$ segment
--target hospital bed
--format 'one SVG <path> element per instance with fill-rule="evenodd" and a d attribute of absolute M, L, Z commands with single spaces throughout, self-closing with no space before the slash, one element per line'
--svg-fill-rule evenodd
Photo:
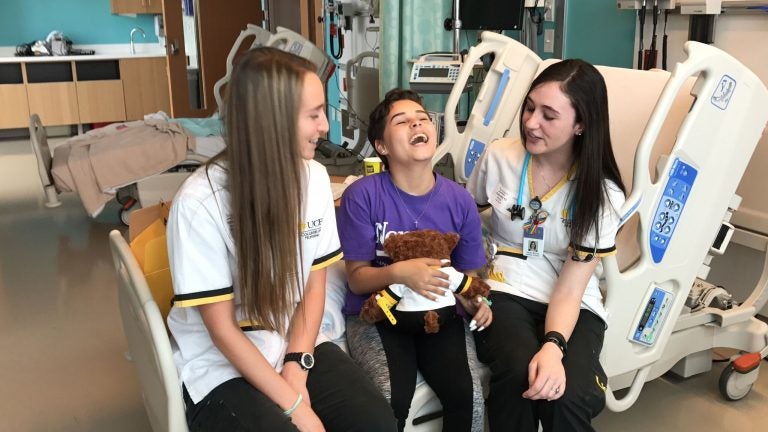
<path fill-rule="evenodd" d="M 89 216 L 96 217 L 112 197 L 116 197 L 120 203 L 119 214 L 122 221 L 127 224 L 130 211 L 162 201 L 170 201 L 187 176 L 197 167 L 224 149 L 225 145 L 222 135 L 223 126 L 213 127 L 220 132 L 196 137 L 183 128 L 181 133 L 187 137 L 186 151 L 178 148 L 178 135 L 173 133 L 157 134 L 168 139 L 159 138 L 159 145 L 177 147 L 168 151 L 174 154 L 172 164 L 165 161 L 159 163 L 154 157 L 158 149 L 150 146 L 134 153 L 144 159 L 126 158 L 122 152 L 126 147 L 143 145 L 139 139 L 122 147 L 99 151 L 110 146 L 110 138 L 97 129 L 72 138 L 61 144 L 52 152 L 49 146 L 46 131 L 37 115 L 33 113 L 30 118 L 30 142 L 37 161 L 38 169 L 45 195 L 45 205 L 52 208 L 61 204 L 57 196 L 62 192 L 74 191 L 78 193 Z M 300 35 L 280 26 L 274 34 L 262 28 L 250 24 L 238 36 L 227 57 L 226 75 L 215 84 L 214 91 L 217 106 L 222 107 L 222 93 L 231 76 L 232 66 L 239 52 L 259 46 L 271 46 L 307 58 L 316 65 L 318 74 L 325 83 L 336 66 L 325 53 Z M 109 169 L 98 169 L 110 160 L 113 165 L 121 165 L 114 160 L 133 164 L 135 175 L 124 176 L 124 181 L 105 183 L 103 174 L 111 174 Z M 158 114 L 145 116 L 145 123 L 164 125 L 188 124 L 196 119 L 175 119 L 159 118 Z M 104 128 L 116 133 L 145 126 L 139 122 L 110 125 Z M 80 152 L 83 140 L 93 138 L 86 152 Z M 74 163 L 71 149 L 78 148 L 78 158 Z M 247 48 L 242 45 L 249 37 L 254 39 Z M 207 120 L 213 123 L 220 123 L 217 116 Z M 98 160 L 93 156 L 96 151 L 100 153 Z M 90 134 L 98 134 L 100 138 L 95 138 Z"/>
<path fill-rule="evenodd" d="M 732 304 L 706 281 L 712 256 L 724 254 L 731 237 L 743 239 L 750 236 L 747 230 L 735 229 L 728 221 L 741 202 L 736 189 L 768 120 L 768 92 L 764 84 L 747 68 L 727 54 L 711 46 L 690 42 L 685 45 L 687 61 L 677 64 L 672 73 L 658 70 L 643 71 L 597 66 L 607 82 L 612 142 L 623 180 L 631 189 L 621 213 L 624 225 L 617 239 L 618 256 L 604 258 L 601 286 L 609 318 L 601 360 L 608 377 L 607 407 L 615 412 L 627 409 L 636 401 L 645 382 L 671 370 L 685 377 L 711 369 L 711 349 L 724 346 L 745 353 L 736 355 L 721 376 L 720 389 L 727 400 L 744 398 L 756 379 L 761 359 L 768 355 L 768 325 L 754 317 L 768 299 L 768 254 L 761 277 L 748 299 L 741 304 Z M 528 87 L 537 74 L 556 59 L 544 61 L 520 43 L 492 32 L 483 32 L 480 44 L 470 50 L 447 102 L 445 139 L 434 157 L 435 163 L 447 155 L 453 159 L 457 181 L 466 182 L 485 147 L 496 138 L 519 135 L 518 116 Z M 463 131 L 458 130 L 454 117 L 463 86 L 472 72 L 470 67 L 487 53 L 495 56 Z M 768 250 L 765 233 L 752 235 L 763 251 Z M 627 388 L 624 396 L 618 400 L 612 391 Z"/>
<path fill-rule="evenodd" d="M 87 135 L 74 137 L 61 144 L 55 151 L 51 151 L 46 131 L 37 114 L 31 114 L 29 128 L 31 146 L 37 162 L 38 171 L 44 190 L 46 207 L 52 208 L 61 205 L 57 195 L 63 192 L 73 191 L 85 194 L 85 187 L 89 190 L 87 199 L 82 195 L 83 204 L 90 217 L 97 217 L 111 198 L 116 196 L 121 205 L 118 215 L 126 225 L 128 215 L 132 209 L 146 205 L 171 200 L 175 192 L 187 176 L 198 166 L 225 147 L 220 136 L 199 140 L 200 145 L 194 152 L 183 150 L 179 157 L 157 169 L 150 169 L 145 176 L 134 178 L 120 184 L 101 187 L 93 166 L 87 160 L 78 159 L 77 166 L 73 165 L 72 148 L 88 139 Z M 136 161 L 124 161 L 123 165 L 142 163 L 140 159 Z M 173 145 L 169 140 L 161 138 L 163 145 Z M 95 139 L 95 143 L 109 141 L 108 135 L 103 140 Z M 85 150 L 82 154 L 85 158 L 90 154 L 90 150 Z M 83 182 L 83 177 L 88 177 L 93 183 Z M 93 145 L 88 144 L 87 148 L 92 149 Z M 115 154 L 116 159 L 123 156 Z M 158 132 L 157 136 L 165 135 Z M 145 150 L 139 153 L 147 154 Z"/>

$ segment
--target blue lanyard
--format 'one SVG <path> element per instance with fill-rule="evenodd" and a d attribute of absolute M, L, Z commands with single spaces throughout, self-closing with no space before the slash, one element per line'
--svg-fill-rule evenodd
<path fill-rule="evenodd" d="M 519 185 L 519 189 L 517 201 L 517 205 L 522 208 L 524 190 L 527 179 L 527 173 L 530 160 L 531 156 L 530 153 L 526 152 L 522 169 Z"/>
<path fill-rule="evenodd" d="M 525 190 L 525 186 L 527 181 L 527 173 L 531 157 L 530 153 L 526 151 L 519 183 L 519 188 L 517 200 L 517 208 L 520 209 L 522 208 L 523 200 L 523 195 Z M 573 221 L 575 206 L 575 195 L 571 200 L 568 210 L 568 218 Z"/>

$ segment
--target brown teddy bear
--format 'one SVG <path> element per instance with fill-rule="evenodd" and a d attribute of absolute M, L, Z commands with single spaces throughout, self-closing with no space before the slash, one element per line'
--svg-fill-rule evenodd
<path fill-rule="evenodd" d="M 387 318 L 391 324 L 404 331 L 410 333 L 422 330 L 426 333 L 438 333 L 441 319 L 445 319 L 455 312 L 455 298 L 453 293 L 458 293 L 468 299 L 487 296 L 490 290 L 489 286 L 480 279 L 471 277 L 459 272 L 452 267 L 441 267 L 441 271 L 447 274 L 450 282 L 450 291 L 433 301 L 419 294 L 402 284 L 393 284 L 382 290 L 373 293 L 364 303 L 360 313 L 360 318 L 372 324 Z M 384 242 L 383 246 L 385 251 L 394 262 L 418 258 L 432 258 L 450 262 L 450 254 L 458 243 L 460 236 L 456 233 L 443 233 L 433 230 L 418 230 L 405 233 L 390 235 Z"/>

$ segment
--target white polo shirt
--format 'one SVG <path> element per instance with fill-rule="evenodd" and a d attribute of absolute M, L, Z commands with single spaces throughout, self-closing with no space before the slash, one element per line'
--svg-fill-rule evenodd
<path fill-rule="evenodd" d="M 175 340 L 174 359 L 181 380 L 186 387 L 193 402 L 197 403 L 219 384 L 241 375 L 213 344 L 196 306 L 234 299 L 237 319 L 246 335 L 276 369 L 281 369 L 287 341 L 276 332 L 259 330 L 246 321 L 240 306 L 240 292 L 237 287 L 235 245 L 230 226 L 231 215 L 229 194 L 226 188 L 226 170 L 214 164 L 207 172 L 204 168 L 199 169 L 186 180 L 174 199 L 167 227 L 168 250 L 174 289 L 174 303 L 168 317 L 168 326 Z M 304 278 L 299 289 L 302 294 L 310 271 L 323 268 L 342 258 L 336 227 L 335 212 L 327 170 L 316 161 L 306 161 L 305 172 L 308 186 L 304 195 L 305 213 L 300 229 L 303 257 L 298 257 Z"/>
<path fill-rule="evenodd" d="M 508 293 L 542 303 L 549 303 L 551 295 L 565 261 L 569 256 L 571 189 L 575 180 L 570 173 L 541 198 L 543 211 L 547 211 L 549 216 L 543 225 L 545 232 L 543 256 L 523 256 L 523 220 L 518 218 L 513 221 L 509 209 L 518 202 L 520 178 L 525 158 L 525 150 L 521 140 L 505 138 L 492 142 L 479 161 L 468 183 L 467 188 L 480 206 L 490 204 L 492 208 L 489 229 L 489 241 L 495 243 L 499 249 L 490 269 L 488 284 L 495 290 Z M 620 217 L 618 212 L 625 200 L 623 192 L 613 182 L 607 181 L 608 198 L 599 218 L 599 233 L 595 233 L 593 228 L 577 248 L 582 255 L 590 253 L 599 257 L 616 254 L 615 239 Z M 607 322 L 607 313 L 604 307 L 598 282 L 603 270 L 601 262 L 589 280 L 580 307 L 590 310 Z M 529 164 L 526 183 L 521 203 L 526 209 L 525 220 L 533 213 L 529 203 L 533 196 L 532 185 L 533 166 Z"/>

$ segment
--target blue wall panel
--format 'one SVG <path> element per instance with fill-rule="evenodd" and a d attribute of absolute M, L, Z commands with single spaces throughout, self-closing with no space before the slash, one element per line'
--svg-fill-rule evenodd
<path fill-rule="evenodd" d="M 136 39 L 137 43 L 156 43 L 157 39 L 154 33 L 153 15 L 122 16 L 111 14 L 110 1 L 106 0 L 1 0 L 0 5 L 0 46 L 11 46 L 43 39 L 53 30 L 59 30 L 75 44 L 128 44 L 130 31 L 134 27 L 142 27 L 146 33 L 146 39 L 140 38 Z"/>
<path fill-rule="evenodd" d="M 632 68 L 634 49 L 636 11 L 618 10 L 616 1 L 596 0 L 580 0 L 576 1 L 568 1 L 566 21 L 565 47 L 564 58 L 581 58 L 594 64 L 621 67 Z"/>

